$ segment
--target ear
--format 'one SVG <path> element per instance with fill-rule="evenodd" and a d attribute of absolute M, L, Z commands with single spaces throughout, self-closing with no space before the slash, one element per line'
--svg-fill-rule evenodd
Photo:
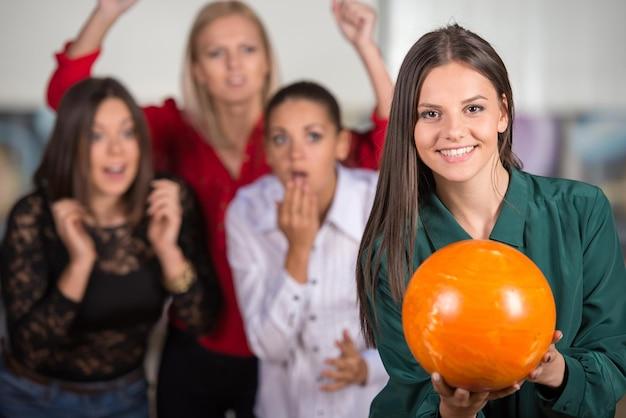
<path fill-rule="evenodd" d="M 500 110 L 500 115 L 497 128 L 498 132 L 501 133 L 505 132 L 509 124 L 509 119 L 508 112 L 509 108 L 508 101 L 505 95 L 503 94 L 501 99 Z"/>
<path fill-rule="evenodd" d="M 341 129 L 337 136 L 337 143 L 335 149 L 335 156 L 338 161 L 344 161 L 348 156 L 351 146 L 351 142 L 352 136 L 350 132 L 345 129 Z"/>

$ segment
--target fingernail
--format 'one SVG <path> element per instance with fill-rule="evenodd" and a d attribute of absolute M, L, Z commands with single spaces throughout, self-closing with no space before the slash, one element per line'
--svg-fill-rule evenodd
<path fill-rule="evenodd" d="M 432 375 L 432 380 L 436 382 L 439 382 L 441 379 L 440 375 L 438 374 L 440 373 L 434 372 Z"/>

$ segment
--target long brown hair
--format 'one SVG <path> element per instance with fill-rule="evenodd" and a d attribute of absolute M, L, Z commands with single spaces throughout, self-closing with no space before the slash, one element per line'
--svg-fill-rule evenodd
<path fill-rule="evenodd" d="M 265 102 L 277 85 L 278 74 L 276 60 L 274 56 L 270 39 L 265 28 L 257 14 L 245 3 L 235 0 L 229 1 L 215 1 L 208 3 L 198 11 L 188 35 L 183 61 L 182 82 L 183 103 L 186 114 L 193 126 L 209 141 L 214 145 L 219 145 L 222 136 L 217 123 L 214 106 L 205 86 L 198 82 L 194 76 L 193 68 L 198 59 L 197 38 L 203 29 L 221 17 L 236 15 L 250 20 L 257 28 L 265 50 L 269 71 L 262 95 Z"/>
<path fill-rule="evenodd" d="M 98 108 L 105 99 L 114 98 L 122 100 L 128 108 L 132 118 L 140 152 L 140 157 L 137 175 L 123 197 L 127 218 L 130 224 L 136 224 L 143 215 L 153 175 L 150 137 L 142 111 L 125 87 L 113 78 L 90 78 L 78 82 L 67 91 L 60 102 L 54 127 L 40 164 L 34 175 L 35 186 L 42 188 L 51 202 L 64 198 L 74 198 L 89 209 L 89 182 L 90 134 Z"/>
<path fill-rule="evenodd" d="M 432 69 L 454 61 L 468 65 L 490 80 L 499 97 L 504 97 L 507 103 L 508 123 L 507 129 L 497 135 L 500 158 L 506 170 L 522 166 L 512 151 L 512 133 L 514 113 L 513 96 L 506 68 L 500 57 L 489 43 L 474 33 L 455 24 L 447 26 L 424 35 L 410 49 L 401 66 L 396 82 L 374 204 L 361 241 L 356 272 L 361 324 L 368 343 L 375 346 L 374 333 L 377 323 L 375 312 L 371 307 L 376 303 L 376 288 L 380 286 L 379 275 L 382 262 L 386 267 L 386 279 L 393 299 L 400 303 L 406 284 L 406 279 L 417 266 L 413 265 L 414 242 L 417 231 L 420 196 L 434 192 L 435 186 L 432 172 L 419 157 L 414 142 L 414 130 L 418 117 L 417 106 L 422 84 Z"/>

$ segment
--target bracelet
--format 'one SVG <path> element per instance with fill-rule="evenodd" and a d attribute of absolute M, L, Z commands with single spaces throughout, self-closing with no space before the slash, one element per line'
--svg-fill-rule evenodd
<path fill-rule="evenodd" d="M 195 270 L 189 261 L 185 261 L 185 265 L 183 271 L 178 275 L 170 279 L 164 279 L 164 286 L 170 293 L 177 294 L 181 294 L 187 292 L 192 285 L 196 279 L 196 274 Z"/>

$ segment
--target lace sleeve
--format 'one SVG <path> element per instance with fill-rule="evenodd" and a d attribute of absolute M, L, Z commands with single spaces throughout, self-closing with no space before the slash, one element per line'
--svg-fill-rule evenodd
<path fill-rule="evenodd" d="M 175 317 L 186 325 L 188 331 L 199 335 L 210 330 L 216 325 L 217 319 L 222 303 L 222 297 L 215 271 L 212 264 L 205 237 L 206 230 L 199 204 L 190 188 L 178 180 L 181 190 L 181 202 L 183 209 L 183 220 L 179 240 L 179 245 L 185 256 L 193 265 L 198 278 L 188 291 L 173 297 L 172 309 Z"/>
<path fill-rule="evenodd" d="M 51 218 L 47 219 L 44 198 L 38 194 L 31 194 L 19 201 L 10 214 L 0 257 L 0 277 L 2 285 L 2 295 L 6 309 L 8 329 L 12 347 L 23 361 L 34 368 L 44 360 L 50 348 L 64 341 L 76 316 L 79 305 L 64 297 L 51 279 L 47 259 L 56 255 L 46 253 L 44 245 L 44 234 L 55 236 Z"/>

